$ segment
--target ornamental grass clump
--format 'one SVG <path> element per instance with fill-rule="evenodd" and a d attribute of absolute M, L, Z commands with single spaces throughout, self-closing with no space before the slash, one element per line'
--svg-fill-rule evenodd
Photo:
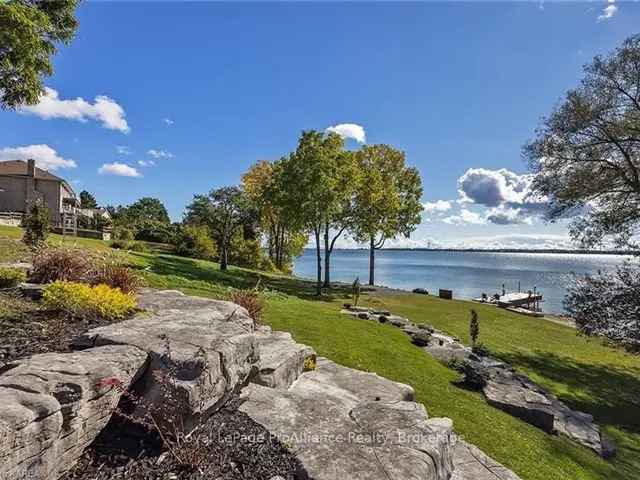
<path fill-rule="evenodd" d="M 245 308 L 250 316 L 256 323 L 260 323 L 262 318 L 262 312 L 264 305 L 264 296 L 256 289 L 252 289 L 250 290 L 237 290 L 231 294 L 231 301 Z"/>
<path fill-rule="evenodd" d="M 30 276 L 30 281 L 34 283 L 49 283 L 57 281 L 82 282 L 86 282 L 90 276 L 92 266 L 93 256 L 83 250 L 73 248 L 61 247 L 40 248 L 36 253 L 33 260 L 33 266 Z"/>
<path fill-rule="evenodd" d="M 103 284 L 93 286 L 81 283 L 62 281 L 55 281 L 44 290 L 42 302 L 45 307 L 54 310 L 59 310 L 70 316 L 87 320 L 92 320 L 100 318 L 112 321 L 121 320 L 133 312 L 136 307 L 136 300 L 133 294 L 123 292 L 118 288 L 113 288 Z"/>
<path fill-rule="evenodd" d="M 112 257 L 107 257 L 94 261 L 88 280 L 91 285 L 98 285 L 102 284 L 107 285 L 113 288 L 118 288 L 123 292 L 128 294 L 137 292 L 142 283 L 140 277 L 131 269 L 119 263 L 118 260 Z"/>

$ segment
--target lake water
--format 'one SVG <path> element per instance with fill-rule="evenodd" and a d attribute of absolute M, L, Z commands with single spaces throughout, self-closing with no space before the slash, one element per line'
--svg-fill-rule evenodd
<path fill-rule="evenodd" d="M 411 290 L 418 287 L 425 288 L 432 294 L 441 288 L 454 290 L 454 298 L 477 298 L 484 292 L 490 295 L 501 291 L 503 283 L 507 291 L 517 291 L 519 282 L 523 291 L 536 289 L 544 295 L 543 311 L 550 313 L 563 313 L 562 302 L 568 285 L 572 280 L 573 273 L 580 274 L 611 270 L 629 257 L 616 255 L 535 253 L 456 252 L 424 251 L 379 250 L 376 254 L 376 284 L 400 289 Z M 335 250 L 331 257 L 331 277 L 333 281 L 352 282 L 358 275 L 363 284 L 368 281 L 368 250 Z M 304 254 L 295 261 L 294 272 L 298 276 L 314 279 L 316 274 L 315 250 L 305 250 Z"/>

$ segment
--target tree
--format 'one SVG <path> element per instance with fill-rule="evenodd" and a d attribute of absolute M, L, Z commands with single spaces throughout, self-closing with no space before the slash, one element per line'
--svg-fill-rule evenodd
<path fill-rule="evenodd" d="M 604 336 L 615 342 L 620 343 L 633 350 L 640 350 L 640 265 L 637 261 L 625 263 L 612 273 L 600 273 L 590 276 L 576 277 L 574 282 L 570 284 L 564 304 L 566 310 L 576 323 L 579 332 L 588 335 Z"/>
<path fill-rule="evenodd" d="M 162 243 L 172 243 L 176 242 L 179 232 L 179 226 L 171 224 L 169 216 L 165 207 L 158 198 L 144 197 L 127 206 L 107 206 L 106 209 L 113 220 L 113 224 L 116 229 L 129 229 L 133 231 L 136 240 L 139 240 Z"/>
<path fill-rule="evenodd" d="M 89 191 L 84 190 L 81 191 L 79 196 L 80 198 L 80 202 L 81 208 L 86 209 L 94 209 L 98 207 L 97 202 L 95 198 Z"/>
<path fill-rule="evenodd" d="M 549 202 L 548 218 L 552 221 L 568 216 L 576 216 L 569 232 L 586 247 L 596 246 L 611 237 L 620 246 L 638 249 L 632 242 L 640 223 L 640 34 L 629 38 L 608 57 L 597 56 L 584 69 L 584 77 L 580 85 L 567 93 L 564 100 L 538 128 L 535 139 L 523 147 L 523 153 L 534 173 L 533 190 Z"/>
<path fill-rule="evenodd" d="M 78 25 L 75 15 L 75 10 L 79 2 L 75 0 L 38 1 L 32 0 L 8 0 L 0 3 L 0 104 L 3 108 L 14 109 L 24 104 L 35 105 L 44 91 L 42 77 L 52 75 L 53 69 L 50 57 L 56 53 L 56 44 L 61 43 L 67 44 L 74 38 Z"/>
<path fill-rule="evenodd" d="M 208 226 L 218 246 L 220 257 L 220 270 L 226 270 L 228 266 L 229 247 L 234 234 L 245 225 L 257 223 L 257 212 L 252 207 L 246 194 L 241 188 L 233 186 L 213 190 L 207 195 L 195 195 L 192 203 L 187 206 L 187 211 L 184 223 Z"/>
<path fill-rule="evenodd" d="M 386 241 L 401 235 L 408 237 L 420 222 L 422 188 L 420 174 L 415 168 L 405 167 L 405 154 L 389 145 L 365 145 L 356 154 L 358 177 L 354 199 L 352 219 L 350 230 L 356 240 L 368 243 L 370 252 L 369 267 L 369 284 L 373 285 L 375 281 L 375 251 L 383 247 Z"/>
<path fill-rule="evenodd" d="M 184 225 L 180 231 L 179 237 L 176 243 L 176 254 L 183 256 L 208 260 L 213 260 L 217 254 L 214 242 L 209 235 L 209 229 L 203 225 Z"/>
<path fill-rule="evenodd" d="M 43 245 L 47 238 L 50 226 L 50 215 L 47 206 L 41 201 L 35 201 L 30 206 L 23 220 L 24 233 L 23 238 L 23 242 L 27 245 L 35 249 Z"/>
<path fill-rule="evenodd" d="M 132 204 L 120 210 L 119 215 L 128 221 L 137 224 L 141 224 L 145 222 L 158 222 L 164 224 L 170 224 L 170 219 L 165 207 L 158 198 L 144 197 Z"/>
<path fill-rule="evenodd" d="M 283 170 L 289 157 L 284 157 L 275 162 L 260 161 L 253 165 L 249 169 L 242 177 L 242 186 L 254 208 L 258 211 L 260 220 L 260 228 L 266 236 L 269 258 L 277 269 L 281 271 L 290 271 L 292 259 L 301 254 L 307 239 L 303 226 L 300 221 L 298 210 L 294 204 L 290 203 L 291 199 L 289 192 L 292 186 L 284 184 Z"/>
<path fill-rule="evenodd" d="M 335 169 L 333 173 L 333 205 L 324 222 L 324 280 L 323 284 L 325 288 L 330 288 L 331 284 L 330 275 L 330 259 L 336 242 L 349 227 L 353 224 L 355 211 L 354 204 L 355 187 L 357 183 L 355 157 L 354 152 L 341 152 L 330 166 Z"/>
<path fill-rule="evenodd" d="M 317 293 L 321 295 L 322 285 L 322 270 L 321 235 L 327 230 L 343 207 L 343 197 L 341 189 L 344 185 L 341 176 L 344 172 L 341 170 L 345 157 L 343 150 L 344 141 L 340 136 L 333 133 L 326 134 L 311 130 L 302 132 L 297 148 L 286 163 L 283 175 L 283 181 L 288 193 L 288 203 L 296 209 L 305 228 L 313 233 L 316 247 L 317 277 Z M 325 269 L 330 265 L 326 260 Z"/>
<path fill-rule="evenodd" d="M 469 328 L 471 341 L 472 341 L 472 347 L 476 347 L 480 329 L 479 326 L 479 322 L 477 313 L 473 308 L 471 311 L 471 316 Z"/>

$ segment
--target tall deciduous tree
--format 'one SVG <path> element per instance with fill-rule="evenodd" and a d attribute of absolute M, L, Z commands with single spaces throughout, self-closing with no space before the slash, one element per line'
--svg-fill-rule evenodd
<path fill-rule="evenodd" d="M 547 211 L 549 219 L 556 220 L 569 214 L 577 216 L 571 228 L 572 236 L 586 247 L 595 246 L 607 238 L 613 238 L 621 245 L 631 246 L 640 224 L 640 34 L 628 39 L 608 57 L 597 56 L 584 70 L 585 75 L 580 86 L 568 92 L 565 99 L 543 122 L 534 139 L 523 150 L 535 174 L 533 188 L 543 197 L 547 197 L 551 208 Z"/>
<path fill-rule="evenodd" d="M 331 284 L 330 269 L 330 259 L 336 242 L 340 237 L 354 222 L 354 197 L 356 189 L 357 178 L 355 156 L 354 152 L 342 151 L 330 165 L 334 169 L 332 173 L 333 179 L 333 191 L 334 197 L 333 206 L 324 222 L 324 287 L 329 288 Z"/>
<path fill-rule="evenodd" d="M 313 233 L 316 249 L 317 275 L 317 293 L 321 294 L 322 284 L 322 271 L 321 238 L 342 208 L 342 195 L 341 166 L 344 160 L 343 139 L 339 136 L 332 133 L 326 134 L 315 131 L 304 131 L 301 136 L 296 150 L 286 163 L 283 173 L 283 180 L 288 189 L 289 204 L 294 205 L 298 211 L 303 225 Z"/>
<path fill-rule="evenodd" d="M 142 223 L 152 221 L 158 222 L 164 224 L 170 223 L 170 219 L 167 211 L 164 205 L 159 199 L 150 197 L 143 197 L 120 211 L 121 216 L 125 217 L 126 220 L 135 223 Z"/>
<path fill-rule="evenodd" d="M 220 270 L 226 270 L 228 266 L 228 255 L 230 244 L 234 234 L 247 225 L 255 224 L 257 220 L 257 212 L 252 206 L 245 192 L 238 187 L 232 186 L 213 190 L 207 195 L 195 195 L 192 203 L 187 206 L 187 211 L 184 222 L 208 226 L 216 241 L 220 256 Z"/>
<path fill-rule="evenodd" d="M 37 104 L 44 90 L 42 82 L 42 76 L 50 76 L 53 72 L 50 57 L 56 53 L 56 46 L 60 43 L 69 43 L 75 35 L 78 25 L 74 14 L 79 1 L 75 0 L 38 1 L 34 0 L 9 0 L 0 2 L 0 107 L 13 109 L 25 104 Z"/>
<path fill-rule="evenodd" d="M 89 192 L 84 190 L 79 193 L 81 208 L 88 209 L 95 209 L 98 205 L 96 200 L 94 196 Z"/>
<path fill-rule="evenodd" d="M 369 271 L 369 284 L 373 285 L 375 281 L 375 251 L 383 247 L 386 241 L 401 235 L 408 237 L 420 222 L 422 187 L 420 175 L 416 168 L 405 167 L 405 153 L 382 143 L 381 145 L 365 145 L 356 154 L 357 167 L 359 175 L 354 200 L 352 223 L 350 229 L 356 240 L 368 243 L 370 252 Z"/>
<path fill-rule="evenodd" d="M 269 257 L 277 269 L 284 271 L 289 270 L 294 257 L 302 253 L 307 237 L 300 219 L 296 206 L 290 203 L 291 197 L 288 193 L 292 186 L 284 185 L 283 171 L 289 158 L 285 157 L 275 162 L 260 161 L 251 166 L 242 178 L 243 187 L 249 199 L 259 213 L 261 230 L 266 234 Z"/>

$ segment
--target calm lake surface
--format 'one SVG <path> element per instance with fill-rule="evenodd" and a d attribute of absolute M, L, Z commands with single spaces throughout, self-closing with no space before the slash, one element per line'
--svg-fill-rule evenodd
<path fill-rule="evenodd" d="M 490 294 L 500 292 L 504 283 L 507 291 L 517 291 L 519 281 L 523 292 L 535 287 L 544 295 L 543 311 L 550 313 L 563 313 L 562 301 L 568 284 L 572 281 L 572 273 L 581 274 L 612 270 L 629 257 L 619 255 L 604 255 L 533 253 L 453 252 L 382 250 L 376 252 L 376 284 L 407 290 L 422 287 L 436 294 L 439 288 L 452 289 L 455 297 L 467 299 L 479 297 L 483 292 Z M 368 281 L 368 250 L 335 250 L 331 258 L 331 280 L 351 282 L 358 276 L 363 284 Z M 315 250 L 305 250 L 304 254 L 295 261 L 294 270 L 295 275 L 307 278 L 316 278 Z"/>

